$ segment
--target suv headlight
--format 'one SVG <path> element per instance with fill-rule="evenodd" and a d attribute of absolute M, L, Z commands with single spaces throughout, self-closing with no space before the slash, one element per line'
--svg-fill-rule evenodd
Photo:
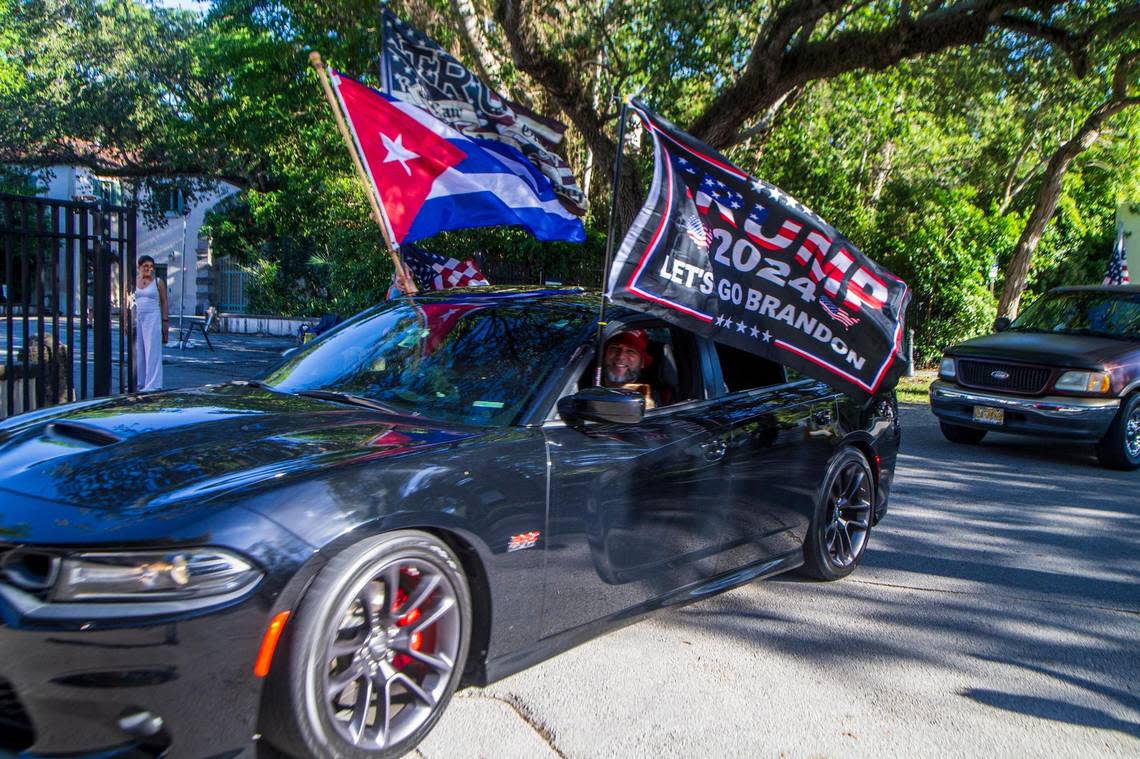
<path fill-rule="evenodd" d="M 171 601 L 226 594 L 251 587 L 261 578 L 262 573 L 245 559 L 224 550 L 211 548 L 145 552 L 96 552 L 77 554 L 63 558 L 53 597 L 54 601 L 141 601 L 154 600 Z"/>
<path fill-rule="evenodd" d="M 1108 393 L 1111 388 L 1111 379 L 1109 373 L 1105 372 L 1075 371 L 1067 371 L 1060 376 L 1055 384 L 1055 389 L 1063 391 L 1099 393 Z"/>
<path fill-rule="evenodd" d="M 956 366 L 955 359 L 950 356 L 944 356 L 941 361 L 939 368 L 939 376 L 943 379 L 951 380 L 956 379 Z"/>

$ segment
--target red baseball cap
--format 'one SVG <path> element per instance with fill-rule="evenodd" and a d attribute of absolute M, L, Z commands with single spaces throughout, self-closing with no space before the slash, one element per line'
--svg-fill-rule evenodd
<path fill-rule="evenodd" d="M 651 365 L 652 361 L 652 357 L 647 351 L 649 340 L 646 330 L 630 330 L 617 333 L 606 342 L 606 347 L 613 345 L 621 345 L 632 349 L 639 353 L 641 357 L 643 367 L 647 367 Z"/>

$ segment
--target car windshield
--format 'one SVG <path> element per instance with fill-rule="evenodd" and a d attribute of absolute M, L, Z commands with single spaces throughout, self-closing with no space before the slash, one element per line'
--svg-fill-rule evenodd
<path fill-rule="evenodd" d="M 1048 293 L 1040 298 L 1010 325 L 1010 330 L 1101 336 L 1125 339 L 1140 339 L 1140 293 L 1118 293 L 1089 290 Z"/>
<path fill-rule="evenodd" d="M 530 403 L 549 375 L 586 336 L 590 316 L 585 310 L 566 304 L 523 300 L 491 303 L 468 300 L 437 302 L 425 298 L 412 305 L 405 299 L 367 311 L 300 351 L 262 378 L 262 383 L 278 390 L 335 400 L 377 407 L 446 421 L 489 426 L 511 425 Z"/>

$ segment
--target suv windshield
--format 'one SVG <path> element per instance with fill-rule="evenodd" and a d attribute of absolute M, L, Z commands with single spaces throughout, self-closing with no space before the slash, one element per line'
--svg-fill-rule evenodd
<path fill-rule="evenodd" d="M 1140 293 L 1117 293 L 1091 290 L 1048 293 L 1040 298 L 1010 325 L 1010 330 L 1101 336 L 1128 339 L 1140 339 Z"/>
<path fill-rule="evenodd" d="M 399 412 L 467 424 L 498 426 L 512 424 L 528 405 L 558 361 L 582 342 L 590 318 L 585 310 L 566 304 L 538 303 L 533 300 L 504 303 L 462 301 L 434 302 L 425 299 L 411 306 L 406 299 L 365 312 L 293 356 L 263 378 L 263 384 L 288 393 L 325 392 L 343 394 L 347 403 L 364 399 Z"/>

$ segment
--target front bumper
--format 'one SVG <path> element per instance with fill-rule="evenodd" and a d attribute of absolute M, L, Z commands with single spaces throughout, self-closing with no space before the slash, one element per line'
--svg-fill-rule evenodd
<path fill-rule="evenodd" d="M 238 755 L 253 745 L 261 686 L 252 669 L 268 614 L 256 597 L 211 613 L 186 615 L 128 627 L 121 621 L 102 619 L 47 620 L 27 610 L 27 597 L 19 598 L 20 591 L 0 586 L 0 686 L 3 695 L 4 736 L 0 736 L 0 757 L 91 756 L 187 756 Z M 130 727 L 148 714 L 161 720 L 142 730 Z"/>
<path fill-rule="evenodd" d="M 969 390 L 952 383 L 936 380 L 930 387 L 931 410 L 943 421 L 970 428 L 1022 434 L 1037 434 L 1071 439 L 1082 442 L 1095 442 L 1103 438 L 1119 409 L 1119 398 L 1092 398 L 1061 396 L 1051 396 L 1028 398 L 985 391 Z M 999 408 L 1005 411 L 1003 424 L 998 425 L 976 422 L 973 415 L 975 406 Z"/>

